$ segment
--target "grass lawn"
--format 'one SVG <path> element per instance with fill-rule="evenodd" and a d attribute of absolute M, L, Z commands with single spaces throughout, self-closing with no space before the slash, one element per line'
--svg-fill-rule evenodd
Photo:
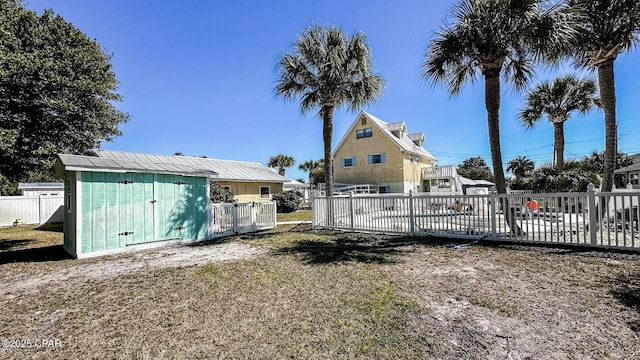
<path fill-rule="evenodd" d="M 278 213 L 277 216 L 277 222 L 292 221 L 311 221 L 311 210 L 305 209 L 307 210 L 297 210 L 296 212 L 288 213 Z"/>
<path fill-rule="evenodd" d="M 26 228 L 0 230 L 0 339 L 58 339 L 61 346 L 49 348 L 0 348 L 0 358 L 172 358 L 185 359 L 236 358 L 355 358 L 372 359 L 547 358 L 558 359 L 605 358 L 637 358 L 640 354 L 640 256 L 631 254 L 574 251 L 563 249 L 478 244 L 464 250 L 451 250 L 442 242 L 419 238 L 309 231 L 300 227 L 282 226 L 270 231 L 234 237 L 217 242 L 82 260 L 43 257 L 53 243 L 61 244 L 61 233 Z"/>

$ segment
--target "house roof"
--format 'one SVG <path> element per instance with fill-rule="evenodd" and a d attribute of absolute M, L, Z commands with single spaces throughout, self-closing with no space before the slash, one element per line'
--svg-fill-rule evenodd
<path fill-rule="evenodd" d="M 21 189 L 27 189 L 58 188 L 64 188 L 64 183 L 60 182 L 35 182 L 33 183 L 18 183 L 18 188 Z"/>
<path fill-rule="evenodd" d="M 360 119 L 360 116 L 364 116 L 372 122 L 393 141 L 398 145 L 400 149 L 428 158 L 434 161 L 438 160 L 433 155 L 421 146 L 415 144 L 410 136 L 404 133 L 403 133 L 401 138 L 396 137 L 391 131 L 397 131 L 401 129 L 406 129 L 406 126 L 404 122 L 398 122 L 389 124 L 378 118 L 366 112 L 362 111 L 356 119 Z M 337 149 L 341 146 L 357 121 L 354 121 L 350 129 L 349 129 L 336 148 Z M 414 136 L 421 134 L 423 140 L 424 136 L 421 132 L 417 134 L 411 134 Z"/>
<path fill-rule="evenodd" d="M 288 179 L 259 163 L 181 156 L 155 155 L 149 154 L 102 150 L 96 150 L 97 156 L 89 156 L 58 154 L 59 159 L 56 165 L 56 174 L 61 176 L 64 170 L 81 171 L 129 172 L 145 172 L 191 176 L 208 176 L 220 181 L 255 182 L 264 182 L 285 183 Z"/>
<path fill-rule="evenodd" d="M 481 179 L 474 180 L 458 175 L 458 178 L 461 184 L 465 186 L 495 186 L 495 184 L 489 181 Z"/>
<path fill-rule="evenodd" d="M 637 162 L 633 164 L 616 170 L 615 169 L 615 173 L 618 174 L 625 173 L 631 171 L 636 171 L 640 170 L 640 162 Z"/>

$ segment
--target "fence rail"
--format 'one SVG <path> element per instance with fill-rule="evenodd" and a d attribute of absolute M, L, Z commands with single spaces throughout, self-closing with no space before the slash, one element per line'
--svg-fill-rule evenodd
<path fill-rule="evenodd" d="M 62 222 L 64 215 L 64 200 L 63 196 L 2 196 L 0 199 L 0 226 L 8 226 L 22 224 L 42 224 L 50 222 Z"/>
<path fill-rule="evenodd" d="M 639 214 L 640 192 L 631 191 L 604 193 L 598 193 L 592 187 L 585 193 L 521 194 L 457 195 L 408 194 L 314 197 L 312 201 L 312 221 L 314 228 L 329 228 L 352 231 L 365 231 L 467 239 L 483 238 L 487 240 L 538 243 L 550 243 L 640 250 Z"/>
<path fill-rule="evenodd" d="M 209 212 L 209 233 L 210 237 L 218 237 L 248 233 L 266 229 L 274 228 L 276 225 L 276 202 L 261 203 L 257 202 L 254 203 L 213 204 L 211 204 Z"/>

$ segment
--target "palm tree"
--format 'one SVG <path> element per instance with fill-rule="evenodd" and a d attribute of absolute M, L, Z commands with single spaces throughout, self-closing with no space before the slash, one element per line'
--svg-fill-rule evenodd
<path fill-rule="evenodd" d="M 515 180 L 521 179 L 529 175 L 533 171 L 535 167 L 534 162 L 525 156 L 519 156 L 514 159 L 508 162 L 506 170 L 514 174 Z"/>
<path fill-rule="evenodd" d="M 313 184 L 312 175 L 314 170 L 315 170 L 324 166 L 324 161 L 325 160 L 321 159 L 317 161 L 312 160 L 308 160 L 300 164 L 299 165 L 299 169 L 308 172 L 308 178 L 309 184 Z"/>
<path fill-rule="evenodd" d="M 295 162 L 294 158 L 288 155 L 278 154 L 278 155 L 270 157 L 268 164 L 267 162 L 267 167 L 278 168 L 278 172 L 281 176 L 285 176 L 285 169 L 294 166 Z"/>
<path fill-rule="evenodd" d="M 379 75 L 373 73 L 370 50 L 367 43 L 365 34 L 361 32 L 348 36 L 339 28 L 332 26 L 311 26 L 298 35 L 293 52 L 281 56 L 277 64 L 280 75 L 275 88 L 276 96 L 289 100 L 300 99 L 300 108 L 303 114 L 315 108 L 323 121 L 324 167 L 326 176 L 327 196 L 333 196 L 332 140 L 333 134 L 333 114 L 336 107 L 346 105 L 353 111 L 366 104 L 377 100 L 383 92 L 384 79 Z"/>
<path fill-rule="evenodd" d="M 487 111 L 488 132 L 494 176 L 498 193 L 506 193 L 506 184 L 503 168 L 500 142 L 499 119 L 501 76 L 518 90 L 523 89 L 533 71 L 532 60 L 553 49 L 558 49 L 565 45 L 573 32 L 567 19 L 567 14 L 560 12 L 559 4 L 548 8 L 542 8 L 543 0 L 463 0 L 453 9 L 452 16 L 456 21 L 452 24 L 445 24 L 429 44 L 422 67 L 422 77 L 434 84 L 446 84 L 451 95 L 459 94 L 464 83 L 473 82 L 479 73 L 483 76 L 485 85 L 485 104 Z"/>
<path fill-rule="evenodd" d="M 567 0 L 568 5 L 574 6 L 580 10 L 581 16 L 577 27 L 578 33 L 575 40 L 575 47 L 570 54 L 576 57 L 579 64 L 586 68 L 597 69 L 601 107 L 604 111 L 605 125 L 605 144 L 604 167 L 602 191 L 611 191 L 613 187 L 617 145 L 616 101 L 614 71 L 614 62 L 619 54 L 630 50 L 634 44 L 638 44 L 640 37 L 640 2 L 636 0 Z"/>
<path fill-rule="evenodd" d="M 520 112 L 519 117 L 526 128 L 532 128 L 544 115 L 554 125 L 554 161 L 558 174 L 564 170 L 564 123 L 569 119 L 571 112 L 577 111 L 583 114 L 591 110 L 596 103 L 596 82 L 591 79 L 579 79 L 572 74 L 555 79 L 553 83 L 545 81 L 528 93 L 525 108 Z"/>

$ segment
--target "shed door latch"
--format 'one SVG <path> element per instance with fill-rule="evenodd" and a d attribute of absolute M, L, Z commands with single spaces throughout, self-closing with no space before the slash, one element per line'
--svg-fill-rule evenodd
<path fill-rule="evenodd" d="M 182 230 L 185 228 L 182 226 L 178 226 L 180 227 L 176 227 L 172 230 Z"/>
<path fill-rule="evenodd" d="M 135 232 L 123 232 L 118 234 L 120 236 L 126 236 L 131 235 Z"/>
<path fill-rule="evenodd" d="M 132 184 L 134 182 L 132 181 L 125 180 L 121 181 L 118 181 L 118 183 L 126 185 L 128 184 Z"/>

